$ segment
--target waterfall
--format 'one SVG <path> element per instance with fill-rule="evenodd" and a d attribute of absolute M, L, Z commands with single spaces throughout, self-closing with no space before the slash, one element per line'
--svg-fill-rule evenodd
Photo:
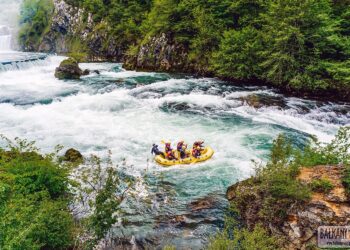
<path fill-rule="evenodd" d="M 17 42 L 16 44 L 19 22 L 20 7 L 22 0 L 0 0 L 0 51 L 9 51 L 13 50 L 17 48 Z"/>
<path fill-rule="evenodd" d="M 22 0 L 0 0 L 0 73 L 4 71 L 21 70 L 36 66 L 45 64 L 46 54 L 36 53 L 27 53 L 18 51 L 17 40 L 17 34 L 19 30 L 19 21 L 20 7 Z"/>
<path fill-rule="evenodd" d="M 10 51 L 11 49 L 12 36 L 11 33 L 10 28 L 6 26 L 0 26 L 0 51 Z"/>

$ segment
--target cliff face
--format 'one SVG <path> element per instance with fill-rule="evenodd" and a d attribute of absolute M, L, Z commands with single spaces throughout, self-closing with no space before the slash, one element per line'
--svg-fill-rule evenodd
<path fill-rule="evenodd" d="M 244 181 L 236 184 L 230 187 L 227 192 L 227 198 L 231 201 L 236 201 L 238 204 L 238 208 L 242 219 L 245 225 L 251 229 L 258 223 L 262 223 L 272 234 L 285 239 L 285 249 L 305 249 L 309 246 L 313 246 L 317 245 L 317 228 L 320 226 L 342 226 L 349 225 L 350 221 L 350 201 L 345 192 L 344 186 L 342 184 L 341 179 L 343 168 L 336 166 L 317 166 L 312 168 L 302 168 L 297 178 L 302 182 L 308 184 L 315 180 L 326 179 L 332 183 L 332 188 L 328 193 L 317 192 L 313 192 L 309 201 L 302 204 L 292 204 L 285 212 L 287 213 L 286 220 L 278 224 L 270 223 L 260 214 L 264 208 L 264 194 L 257 185 L 247 185 L 251 182 Z M 236 200 L 238 196 L 242 197 L 244 193 L 246 205 L 240 206 L 241 202 Z"/>
<path fill-rule="evenodd" d="M 119 46 L 109 35 L 108 25 L 102 22 L 98 23 L 94 22 L 91 14 L 86 12 L 82 9 L 72 6 L 61 0 L 54 0 L 54 10 L 49 29 L 42 38 L 38 48 L 33 48 L 33 49 L 41 52 L 65 54 L 69 53 L 82 52 L 87 54 L 89 60 L 94 61 L 106 60 L 113 61 L 120 61 L 124 52 L 122 46 Z"/>
<path fill-rule="evenodd" d="M 33 50 L 42 52 L 63 54 L 79 52 L 86 53 L 89 61 L 101 61 L 105 60 L 112 61 L 125 62 L 125 67 L 129 69 L 134 69 L 152 71 L 183 72 L 193 72 L 194 66 L 189 63 L 188 56 L 188 49 L 181 44 L 175 42 L 168 35 L 164 34 L 150 38 L 148 42 L 137 48 L 133 55 L 126 52 L 131 44 L 119 44 L 112 36 L 110 30 L 110 25 L 104 21 L 95 23 L 91 14 L 79 8 L 66 3 L 64 0 L 54 0 L 54 10 L 48 31 L 43 36 L 37 48 L 23 48 L 26 50 Z"/>
<path fill-rule="evenodd" d="M 170 37 L 163 33 L 160 36 L 151 38 L 148 42 L 140 47 L 135 55 L 126 57 L 125 64 L 126 68 L 134 69 L 150 71 L 156 71 L 179 72 L 187 72 L 192 71 L 193 67 L 189 62 L 188 57 L 188 52 L 186 48 L 181 44 L 174 42 Z"/>

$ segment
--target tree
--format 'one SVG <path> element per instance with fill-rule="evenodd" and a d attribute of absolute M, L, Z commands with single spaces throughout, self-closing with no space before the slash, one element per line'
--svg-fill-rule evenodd
<path fill-rule="evenodd" d="M 244 80 L 248 79 L 259 78 L 262 72 L 259 63 L 261 59 L 259 54 L 262 49 L 261 37 L 261 33 L 253 27 L 247 27 L 240 30 L 232 30 L 225 32 L 224 37 L 221 42 L 219 49 L 213 54 L 212 67 L 217 74 L 224 77 Z"/>

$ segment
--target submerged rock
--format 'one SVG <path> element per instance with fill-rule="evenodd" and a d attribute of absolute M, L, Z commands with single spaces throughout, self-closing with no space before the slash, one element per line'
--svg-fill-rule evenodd
<path fill-rule="evenodd" d="M 78 163 L 83 161 L 83 157 L 81 153 L 77 150 L 72 148 L 67 150 L 64 156 L 64 160 L 68 162 L 74 163 Z"/>
<path fill-rule="evenodd" d="M 283 97 L 279 96 L 261 95 L 256 94 L 252 94 L 247 96 L 241 97 L 239 98 L 241 102 L 257 109 L 264 107 L 268 107 L 273 106 L 284 109 L 286 107 L 286 103 Z"/>
<path fill-rule="evenodd" d="M 210 196 L 206 197 L 205 197 L 192 202 L 188 205 L 192 212 L 197 211 L 205 209 L 212 209 L 216 207 L 218 202 L 218 200 L 213 197 Z"/>
<path fill-rule="evenodd" d="M 82 73 L 82 75 L 89 75 L 90 74 L 90 70 L 89 69 L 85 69 Z"/>
<path fill-rule="evenodd" d="M 77 61 L 76 60 L 72 58 L 69 58 L 64 60 L 60 63 L 59 67 L 56 68 L 55 73 L 55 77 L 59 79 L 78 79 L 83 75 L 87 73 L 88 75 L 89 73 L 89 71 L 82 71 L 79 66 Z"/>

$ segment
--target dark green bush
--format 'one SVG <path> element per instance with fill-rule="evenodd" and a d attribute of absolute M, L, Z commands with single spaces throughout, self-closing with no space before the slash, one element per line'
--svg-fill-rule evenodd
<path fill-rule="evenodd" d="M 231 235 L 227 230 L 218 234 L 210 240 L 207 250 L 234 250 L 238 249 L 243 250 L 250 250 L 254 249 L 267 250 L 273 250 L 282 249 L 279 247 L 278 240 L 274 237 L 269 235 L 267 231 L 260 225 L 256 225 L 252 231 L 245 229 L 240 229 L 236 228 Z"/>
<path fill-rule="evenodd" d="M 326 193 L 330 192 L 333 188 L 333 184 L 328 180 L 326 179 L 316 179 L 318 180 L 313 180 L 310 184 L 312 191 Z"/>
<path fill-rule="evenodd" d="M 50 155 L 44 156 L 39 154 L 36 148 L 29 142 L 17 140 L 18 146 L 13 145 L 6 149 L 0 149 L 0 216 L 3 220 L 0 224 L 0 249 L 65 249 L 73 244 L 73 233 L 74 227 L 73 218 L 68 208 L 70 201 L 70 194 L 68 188 L 69 182 L 67 170 L 53 161 Z"/>

